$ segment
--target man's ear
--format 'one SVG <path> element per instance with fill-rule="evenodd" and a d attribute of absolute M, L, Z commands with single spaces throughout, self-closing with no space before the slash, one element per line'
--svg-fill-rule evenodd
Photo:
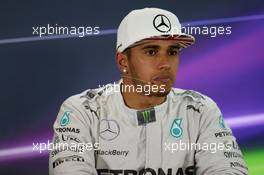
<path fill-rule="evenodd" d="M 128 59 L 127 55 L 124 54 L 120 52 L 117 52 L 116 55 L 116 64 L 120 72 L 125 72 L 123 71 L 128 69 Z"/>

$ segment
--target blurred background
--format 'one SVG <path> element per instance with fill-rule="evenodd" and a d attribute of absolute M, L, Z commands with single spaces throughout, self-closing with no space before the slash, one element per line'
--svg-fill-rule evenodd
<path fill-rule="evenodd" d="M 243 152 L 251 175 L 264 175 L 264 77 L 264 54 L 263 50 L 264 30 L 264 0 L 239 1 L 231 0 L 213 1 L 205 0 L 201 2 L 192 0 L 178 1 L 174 0 L 160 1 L 130 1 L 126 0 L 118 1 L 32 1 L 1 1 L 0 10 L 0 22 L 1 94 L 0 103 L 1 107 L 0 138 L 0 174 L 17 175 L 48 175 L 48 151 L 41 152 L 32 151 L 33 143 L 46 142 L 52 138 L 52 126 L 61 104 L 67 97 L 81 92 L 89 88 L 94 88 L 118 80 L 120 77 L 114 62 L 116 37 L 116 30 L 122 18 L 132 9 L 148 7 L 157 7 L 166 9 L 174 12 L 185 26 L 231 27 L 231 34 L 217 34 L 215 38 L 210 35 L 196 35 L 196 44 L 180 53 L 181 63 L 175 87 L 196 90 L 213 98 L 223 112 L 226 121 L 232 129 Z M 67 36 L 33 36 L 33 27 L 49 25 L 57 26 L 99 26 L 100 34 L 85 37 Z"/>

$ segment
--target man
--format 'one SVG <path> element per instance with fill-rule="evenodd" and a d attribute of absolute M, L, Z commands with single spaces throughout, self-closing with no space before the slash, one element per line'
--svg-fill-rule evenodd
<path fill-rule="evenodd" d="M 179 51 L 194 43 L 194 37 L 181 32 L 181 25 L 175 15 L 165 10 L 154 8 L 146 8 L 131 11 L 122 21 L 118 29 L 117 42 L 116 63 L 123 77 L 118 83 L 110 84 L 101 88 L 88 90 L 80 94 L 68 98 L 62 105 L 54 126 L 55 135 L 53 141 L 54 147 L 50 155 L 50 174 L 59 175 L 115 174 L 138 175 L 144 174 L 191 175 L 196 174 L 207 175 L 247 175 L 248 171 L 241 152 L 230 129 L 224 122 L 220 111 L 215 103 L 208 97 L 194 91 L 172 88 L 175 80 L 179 62 Z M 67 144 L 63 146 L 58 144 Z"/>

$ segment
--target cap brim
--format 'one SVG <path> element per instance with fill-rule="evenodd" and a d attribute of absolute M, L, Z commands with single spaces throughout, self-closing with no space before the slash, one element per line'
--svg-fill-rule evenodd
<path fill-rule="evenodd" d="M 190 46 L 195 43 L 195 38 L 191 35 L 185 34 L 183 33 L 179 35 L 169 35 L 155 36 L 143 39 L 132 44 L 124 50 L 144 44 L 150 42 L 154 40 L 173 40 L 177 41 L 180 47 L 182 48 L 186 48 Z"/>
<path fill-rule="evenodd" d="M 192 35 L 184 34 L 185 33 L 178 35 L 172 35 L 156 36 L 152 37 L 143 39 L 143 41 L 150 40 L 174 40 L 178 41 L 180 46 L 184 48 L 186 48 L 193 44 L 194 44 L 195 40 L 195 39 Z"/>

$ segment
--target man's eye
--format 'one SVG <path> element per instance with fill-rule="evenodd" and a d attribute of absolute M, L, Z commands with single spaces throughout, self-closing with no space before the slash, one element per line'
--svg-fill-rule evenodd
<path fill-rule="evenodd" d="M 147 50 L 145 53 L 148 55 L 153 56 L 158 52 L 156 50 L 152 49 L 153 50 Z"/>
<path fill-rule="evenodd" d="M 170 52 L 169 50 L 169 55 L 174 56 L 172 55 L 177 55 L 178 53 L 178 51 L 176 50 L 171 50 Z"/>

